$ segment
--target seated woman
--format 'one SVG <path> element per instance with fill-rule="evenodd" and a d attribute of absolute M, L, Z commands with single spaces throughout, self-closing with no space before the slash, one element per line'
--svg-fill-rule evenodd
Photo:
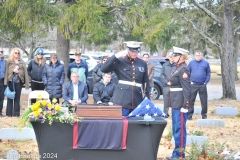
<path fill-rule="evenodd" d="M 72 72 L 71 75 L 71 81 L 68 82 L 64 85 L 64 89 L 63 94 L 64 104 L 71 104 L 72 106 L 76 106 L 82 104 L 87 104 L 88 94 L 87 84 L 84 83 L 79 81 L 79 76 L 77 72 Z"/>
<path fill-rule="evenodd" d="M 112 100 L 113 95 L 115 90 L 115 86 L 117 86 L 112 82 L 111 81 L 111 73 L 104 73 L 103 76 L 103 80 L 97 83 L 94 87 L 93 92 L 93 96 L 94 102 L 98 104 L 109 105 L 113 105 Z"/>

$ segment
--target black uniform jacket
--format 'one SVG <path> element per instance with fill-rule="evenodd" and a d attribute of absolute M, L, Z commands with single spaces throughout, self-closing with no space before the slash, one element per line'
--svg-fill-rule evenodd
<path fill-rule="evenodd" d="M 148 73 L 147 67 L 147 63 L 143 61 L 144 60 L 138 58 L 134 59 L 130 59 L 128 56 L 119 58 L 112 56 L 102 65 L 101 70 L 105 73 L 114 71 L 118 78 L 118 80 L 122 80 L 127 81 L 134 82 L 142 84 L 143 89 L 141 87 L 124 84 L 118 83 L 116 87 L 115 86 L 115 90 L 113 98 L 113 103 L 116 104 L 120 105 L 125 108 L 129 109 L 133 109 L 137 107 L 141 102 L 143 99 L 143 93 L 141 92 L 145 91 L 145 94 L 149 99 L 150 97 L 150 89 Z M 146 86 L 146 89 L 144 89 L 144 86 Z"/>
<path fill-rule="evenodd" d="M 171 73 L 170 78 L 171 85 L 170 88 L 170 106 L 175 109 L 179 109 L 183 108 L 188 109 L 188 108 L 190 105 L 191 90 L 190 81 L 190 75 L 189 71 L 185 62 L 182 63 L 177 65 L 175 70 Z M 171 88 L 175 89 L 180 88 L 182 88 L 182 91 L 171 91 Z M 185 73 L 189 76 L 187 78 L 183 78 L 183 74 Z"/>

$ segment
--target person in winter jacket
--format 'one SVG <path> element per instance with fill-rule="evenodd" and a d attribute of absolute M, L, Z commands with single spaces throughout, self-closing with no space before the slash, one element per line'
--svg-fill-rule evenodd
<path fill-rule="evenodd" d="M 44 53 L 43 49 L 39 48 L 36 52 L 35 55 L 36 57 L 30 61 L 30 62 L 27 69 L 28 73 L 28 74 L 31 78 L 31 89 L 32 91 L 37 90 L 44 90 L 44 85 L 42 79 L 42 75 L 44 66 L 46 62 L 46 59 L 43 57 Z M 35 103 L 36 101 L 36 99 L 31 99 L 31 103 Z"/>
<path fill-rule="evenodd" d="M 79 78 L 79 80 L 84 83 L 88 82 L 87 81 L 88 73 L 88 66 L 86 62 L 81 59 L 81 53 L 80 51 L 76 51 L 75 54 L 75 61 L 69 64 L 68 67 L 67 76 L 69 79 L 70 80 L 71 71 L 72 72 L 77 72 L 79 75 L 80 80 Z"/>
<path fill-rule="evenodd" d="M 96 65 L 92 71 L 93 81 L 93 86 L 98 82 L 100 82 L 102 80 L 103 76 L 103 72 L 101 71 L 101 67 L 104 62 L 105 64 L 106 59 L 107 61 L 108 56 L 103 56 L 102 58 L 102 62 Z"/>
<path fill-rule="evenodd" d="M 29 78 L 27 72 L 26 64 L 22 59 L 22 55 L 19 48 L 15 48 L 11 51 L 8 61 L 7 59 L 6 68 L 4 81 L 4 85 L 8 85 L 8 86 L 11 91 L 15 90 L 15 98 L 13 99 L 7 99 L 7 103 L 6 116 L 13 117 L 11 116 L 19 117 L 20 115 L 20 98 L 23 84 L 25 84 L 25 88 L 28 89 L 29 87 Z M 14 85 L 14 90 L 13 87 L 13 83 Z"/>
<path fill-rule="evenodd" d="M 43 70 L 42 78 L 45 88 L 45 90 L 49 93 L 51 102 L 53 98 L 55 98 L 57 99 L 57 103 L 59 103 L 59 98 L 62 98 L 62 86 L 64 82 L 65 76 L 64 70 L 64 66 L 62 60 L 60 63 L 60 61 L 55 53 L 52 53 L 50 57 L 50 62 L 48 61 L 47 60 Z"/>
<path fill-rule="evenodd" d="M 111 81 L 111 73 L 104 73 L 103 80 L 102 80 L 95 85 L 93 91 L 93 96 L 94 100 L 97 104 L 112 105 L 113 105 L 113 100 L 112 98 L 115 90 L 115 86 L 117 86 L 112 82 Z"/>
<path fill-rule="evenodd" d="M 169 101 L 170 91 L 170 83 L 169 79 L 172 72 L 174 71 L 176 67 L 176 63 L 174 63 L 172 56 L 172 52 L 170 52 L 167 54 L 167 58 L 170 60 L 168 62 L 164 63 L 161 70 L 160 81 L 162 82 L 163 86 L 163 91 L 162 89 L 163 93 L 164 107 L 164 112 L 168 117 L 169 115 L 169 109 L 170 105 Z"/>

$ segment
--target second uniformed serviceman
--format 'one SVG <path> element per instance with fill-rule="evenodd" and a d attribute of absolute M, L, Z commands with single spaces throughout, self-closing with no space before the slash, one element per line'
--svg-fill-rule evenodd
<path fill-rule="evenodd" d="M 184 152 L 179 150 L 180 148 L 184 148 L 185 150 L 186 142 L 186 135 L 187 137 L 186 128 L 186 123 L 188 116 L 188 109 L 190 105 L 191 91 L 190 81 L 189 77 L 190 77 L 189 71 L 185 62 L 188 58 L 188 51 L 184 49 L 176 47 L 173 47 L 173 60 L 176 64 L 176 68 L 171 74 L 169 79 L 170 83 L 170 105 L 172 108 L 172 131 L 175 142 L 175 147 L 174 149 L 171 157 L 168 157 L 168 160 L 172 160 L 177 159 L 181 157 L 184 158 L 185 156 Z"/>
<path fill-rule="evenodd" d="M 122 116 L 126 116 L 142 102 L 144 96 L 146 96 L 150 99 L 150 90 L 149 79 L 148 74 L 147 63 L 145 62 L 141 59 L 137 57 L 138 53 L 140 50 L 140 45 L 142 42 L 127 41 L 129 42 L 123 42 L 127 44 L 127 50 L 118 52 L 107 60 L 102 66 L 101 68 L 102 72 L 110 72 L 114 71 L 117 76 L 119 81 L 116 87 L 115 88 L 115 92 L 113 96 L 113 103 L 122 106 Z"/>

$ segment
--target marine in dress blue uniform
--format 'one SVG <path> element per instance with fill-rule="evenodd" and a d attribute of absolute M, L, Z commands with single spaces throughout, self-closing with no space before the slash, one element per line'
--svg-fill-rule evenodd
<path fill-rule="evenodd" d="M 189 71 L 185 62 L 186 59 L 188 59 L 188 51 L 184 49 L 176 47 L 173 47 L 173 60 L 176 64 L 177 62 L 176 68 L 171 74 L 169 79 L 170 83 L 170 107 L 172 107 L 172 131 L 175 142 L 175 147 L 174 149 L 171 157 L 168 157 L 168 160 L 173 160 L 181 157 L 184 158 L 185 156 L 184 151 L 180 152 L 179 149 L 184 148 L 185 150 L 187 134 L 186 131 L 186 123 L 188 116 L 188 109 L 190 105 L 191 88 L 190 83 L 189 77 L 190 77 Z"/>
<path fill-rule="evenodd" d="M 122 116 L 126 116 L 141 103 L 145 95 L 146 96 L 150 99 L 150 90 L 149 79 L 148 74 L 147 63 L 141 59 L 137 57 L 137 55 L 140 50 L 140 45 L 142 42 L 127 41 L 129 42 L 123 42 L 127 44 L 127 50 L 121 51 L 110 57 L 101 67 L 102 72 L 110 72 L 114 71 L 117 76 L 119 81 L 116 87 L 115 86 L 115 91 L 113 97 L 113 103 L 122 106 Z"/>

